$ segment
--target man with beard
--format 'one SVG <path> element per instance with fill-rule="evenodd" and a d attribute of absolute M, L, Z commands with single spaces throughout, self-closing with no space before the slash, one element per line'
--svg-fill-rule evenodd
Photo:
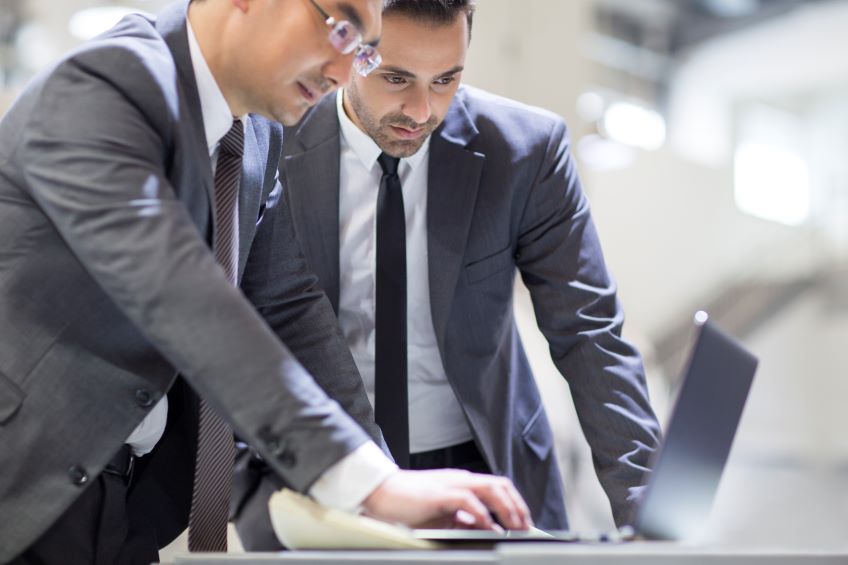
<path fill-rule="evenodd" d="M 3 457 L 0 478 L 0 564 L 146 564 L 188 524 L 191 551 L 225 551 L 229 489 L 233 460 L 233 430 L 257 449 L 274 472 L 323 503 L 352 510 L 360 506 L 379 519 L 410 524 L 459 518 L 480 528 L 494 527 L 489 508 L 505 523 L 526 528 L 529 521 L 523 502 L 507 480 L 451 471 L 425 474 L 399 471 L 374 443 L 381 440 L 358 374 L 329 304 L 304 265 L 288 216 L 277 206 L 281 190 L 277 177 L 282 123 L 295 123 L 321 95 L 347 82 L 352 65 L 365 74 L 378 66 L 375 46 L 380 34 L 380 0 L 213 0 L 177 1 L 155 18 L 135 14 L 46 70 L 30 84 L 0 122 L 0 388 L 0 442 Z"/>
<path fill-rule="evenodd" d="M 280 170 L 299 240 L 334 308 L 374 406 L 377 421 L 398 464 L 409 469 L 456 467 L 510 477 L 528 502 L 536 525 L 549 529 L 567 529 L 564 497 L 549 424 L 514 323 L 512 294 L 516 269 L 531 293 L 539 326 L 547 339 L 554 362 L 567 381 L 602 484 L 618 525 L 627 524 L 660 432 L 650 405 L 640 355 L 620 336 L 623 317 L 569 149 L 566 126 L 556 115 L 460 85 L 474 9 L 473 0 L 386 0 L 383 13 L 382 66 L 367 77 L 353 76 L 348 88 L 321 101 L 296 127 L 287 128 Z M 274 547 L 273 537 L 255 523 L 260 512 L 245 512 L 239 524 L 243 539 L 254 550 Z M 246 489 L 255 487 L 259 470 L 239 476 Z M 272 487 L 259 486 L 259 508 Z"/>

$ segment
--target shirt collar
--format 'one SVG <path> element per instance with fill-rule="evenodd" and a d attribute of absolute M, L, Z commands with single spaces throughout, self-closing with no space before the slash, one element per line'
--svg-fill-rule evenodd
<path fill-rule="evenodd" d="M 190 22 L 186 19 L 189 46 L 192 65 L 197 85 L 209 155 L 213 154 L 219 143 L 233 125 L 233 116 L 228 104 L 203 56 Z M 238 118 L 244 124 L 244 115 Z"/>
<path fill-rule="evenodd" d="M 336 102 L 337 112 L 343 141 L 350 147 L 366 169 L 370 171 L 375 165 L 382 151 L 377 144 L 348 117 L 343 106 L 344 89 L 339 89 Z M 415 154 L 400 161 L 407 162 L 411 168 L 415 169 L 425 161 L 429 151 L 430 135 Z"/>

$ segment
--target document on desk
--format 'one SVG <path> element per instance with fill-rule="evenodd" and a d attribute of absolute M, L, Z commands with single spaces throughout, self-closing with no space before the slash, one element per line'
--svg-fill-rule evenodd
<path fill-rule="evenodd" d="M 393 525 L 367 517 L 324 507 L 307 497 L 285 488 L 271 496 L 269 503 L 270 518 L 275 533 L 282 544 L 292 549 L 411 549 L 427 550 L 451 548 L 490 548 L 501 542 L 530 541 L 574 541 L 578 539 L 570 535 L 554 536 L 541 530 L 495 532 L 480 530 L 414 530 L 398 525 Z"/>
<path fill-rule="evenodd" d="M 280 542 L 287 547 L 293 549 L 435 549 L 441 546 L 433 541 L 418 539 L 413 535 L 413 530 L 402 526 L 390 524 L 367 517 L 324 507 L 307 497 L 285 488 L 271 496 L 269 503 L 269 509 L 272 526 Z"/>

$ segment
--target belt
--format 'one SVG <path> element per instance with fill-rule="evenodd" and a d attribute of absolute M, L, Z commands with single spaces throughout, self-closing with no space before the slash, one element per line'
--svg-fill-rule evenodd
<path fill-rule="evenodd" d="M 451 467 L 456 468 L 460 468 L 473 463 L 481 463 L 485 464 L 485 460 L 473 440 L 464 443 L 429 451 L 410 454 L 410 469 L 431 469 Z"/>
<path fill-rule="evenodd" d="M 128 485 L 131 481 L 134 467 L 135 457 L 132 452 L 131 448 L 128 444 L 124 444 L 115 455 L 107 464 L 102 473 L 121 477 Z"/>

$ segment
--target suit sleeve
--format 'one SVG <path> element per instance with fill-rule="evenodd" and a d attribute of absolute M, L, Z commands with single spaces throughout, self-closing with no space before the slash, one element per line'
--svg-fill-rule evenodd
<path fill-rule="evenodd" d="M 387 452 L 381 432 L 374 419 L 374 415 L 358 370 L 338 324 L 337 319 L 328 298 L 318 284 L 318 278 L 309 270 L 295 232 L 283 188 L 278 182 L 269 199 L 248 258 L 241 284 L 242 290 L 281 341 L 285 344 L 329 396 L 339 402 L 348 414 Z"/>
<path fill-rule="evenodd" d="M 278 181 L 266 204 L 241 282 L 242 290 L 278 337 L 292 352 L 329 396 L 339 402 L 344 409 L 388 455 L 388 449 L 377 425 L 359 373 L 339 327 L 330 302 L 318 285 L 317 277 L 309 270 L 294 229 L 283 188 Z M 267 507 L 269 497 L 278 489 L 286 485 L 285 478 L 274 474 L 260 457 L 247 447 L 239 447 L 234 475 L 230 515 L 237 528 L 245 548 L 250 551 L 275 551 L 282 548 L 272 529 Z"/>
<path fill-rule="evenodd" d="M 581 426 L 591 448 L 596 472 L 612 506 L 613 516 L 618 526 L 629 523 L 636 499 L 645 480 L 649 458 L 659 442 L 659 426 L 650 404 L 640 355 L 621 335 L 624 315 L 616 294 L 616 287 L 607 270 L 586 197 L 582 189 L 569 148 L 569 140 L 564 124 L 558 120 L 553 127 L 540 169 L 529 194 L 521 222 L 517 252 L 517 263 L 524 282 L 531 294 L 538 325 L 548 342 L 554 363 L 568 382 Z"/>
<path fill-rule="evenodd" d="M 41 91 L 37 112 L 22 132 L 19 159 L 25 166 L 25 181 L 33 199 L 53 223 L 68 247 L 108 296 L 204 398 L 229 420 L 236 432 L 256 446 L 275 471 L 299 490 L 306 490 L 328 468 L 369 439 L 366 433 L 322 390 L 237 289 L 229 284 L 166 177 L 169 141 L 159 125 L 168 114 L 165 96 L 152 78 L 139 54 L 115 48 L 80 55 L 55 70 Z"/>

